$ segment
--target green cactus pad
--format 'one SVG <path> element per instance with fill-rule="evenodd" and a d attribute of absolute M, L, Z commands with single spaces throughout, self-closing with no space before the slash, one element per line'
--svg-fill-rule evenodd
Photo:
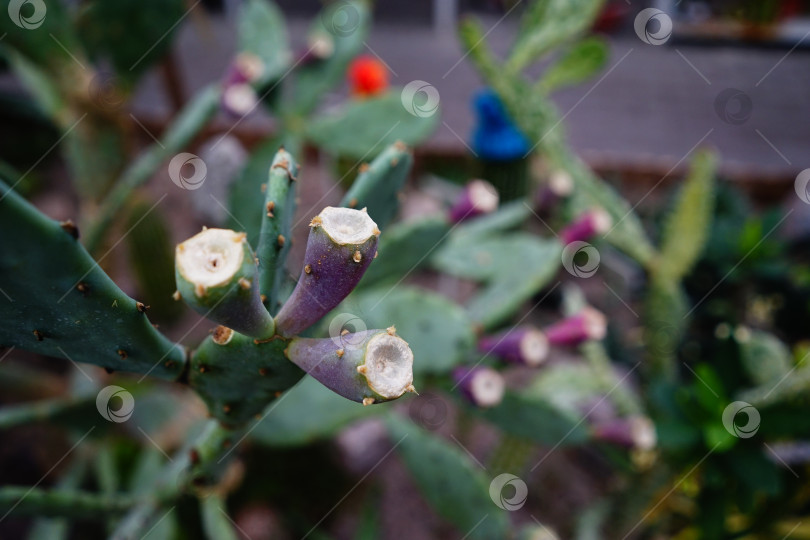
<path fill-rule="evenodd" d="M 182 373 L 185 362 L 185 351 L 155 330 L 144 313 L 145 306 L 125 295 L 99 267 L 77 240 L 75 227 L 48 219 L 0 181 L 0 230 L 15 232 L 3 235 L 1 241 L 3 257 L 0 261 L 0 281 L 4 290 L 0 302 L 0 319 L 4 321 L 0 334 L 0 344 L 6 347 L 17 347 L 47 355 L 98 365 L 111 369 L 142 373 L 165 379 L 175 379 Z"/>
<path fill-rule="evenodd" d="M 243 424 L 262 412 L 265 406 L 300 380 L 305 373 L 285 358 L 284 353 L 288 341 L 280 339 L 258 343 L 249 337 L 219 326 L 199 347 L 192 355 L 189 382 L 207 404 L 212 415 L 228 426 Z"/>
<path fill-rule="evenodd" d="M 259 265 L 259 282 L 261 294 L 266 296 L 265 304 L 271 312 L 276 312 L 279 286 L 282 281 L 285 270 L 284 264 L 291 245 L 291 232 L 292 222 L 295 211 L 295 199 L 296 189 L 294 185 L 300 168 L 294 158 L 282 148 L 278 150 L 270 167 L 268 180 L 265 189 L 265 201 L 259 240 L 256 249 Z"/>
<path fill-rule="evenodd" d="M 412 153 L 404 144 L 397 142 L 387 148 L 374 159 L 358 176 L 342 200 L 340 205 L 355 208 L 367 208 L 368 213 L 380 228 L 384 228 L 394 217 L 399 206 L 399 192 L 403 186 L 413 165 Z"/>
<path fill-rule="evenodd" d="M 472 540 L 485 540 L 509 538 L 507 513 L 495 506 L 489 494 L 491 478 L 475 464 L 456 443 L 444 440 L 403 418 L 389 415 L 386 422 L 392 444 L 403 460 L 421 493 L 439 515 L 455 525 L 460 533 Z"/>

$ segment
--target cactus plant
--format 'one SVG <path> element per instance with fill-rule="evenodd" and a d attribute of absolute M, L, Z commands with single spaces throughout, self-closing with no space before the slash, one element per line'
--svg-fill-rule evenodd
<path fill-rule="evenodd" d="M 375 256 L 379 230 L 366 211 L 328 207 L 313 219 L 301 282 L 273 319 L 260 300 L 261 271 L 270 276 L 263 284 L 274 288 L 275 266 L 283 266 L 285 255 L 274 238 L 269 251 L 274 262 L 261 266 L 244 234 L 222 229 L 206 229 L 176 247 L 176 278 L 179 298 L 220 326 L 192 352 L 168 340 L 148 322 L 145 305 L 128 297 L 114 285 L 78 242 L 78 228 L 71 222 L 56 223 L 40 213 L 2 183 L 0 222 L 8 230 L 19 227 L 23 233 L 3 240 L 4 257 L 0 273 L 13 299 L 3 303 L 3 318 L 11 322 L 0 333 L 0 344 L 101 365 L 106 368 L 150 375 L 186 383 L 200 395 L 220 424 L 206 431 L 193 447 L 190 476 L 211 483 L 222 471 L 221 456 L 265 407 L 300 380 L 305 371 L 342 396 L 367 404 L 395 399 L 413 388 L 411 348 L 392 328 L 339 336 L 340 346 L 332 338 L 318 339 L 295 336 L 313 324 L 352 291 Z M 126 537 L 144 524 L 138 513 L 153 516 L 155 505 L 123 498 L 97 499 L 90 495 L 35 492 L 23 506 L 45 514 L 64 515 L 65 505 L 74 504 L 73 516 L 130 511 L 120 526 Z M 274 200 L 276 213 L 282 217 L 292 211 L 284 206 L 295 197 L 290 171 L 292 157 L 282 149 L 268 168 L 272 194 L 280 187 L 283 195 Z M 0 498 L 10 509 L 20 492 L 0 489 Z M 27 416 L 10 416 L 11 424 Z M 41 274 L 31 280 L 31 268 Z M 53 415 L 50 409 L 38 414 Z"/>

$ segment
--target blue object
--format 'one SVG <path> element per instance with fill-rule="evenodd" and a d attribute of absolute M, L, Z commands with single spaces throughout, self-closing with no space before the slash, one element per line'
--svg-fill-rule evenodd
<path fill-rule="evenodd" d="M 524 157 L 530 151 L 530 143 L 526 138 L 517 128 L 509 117 L 498 96 L 491 89 L 487 88 L 476 94 L 473 100 L 473 108 L 476 120 L 472 145 L 476 154 L 483 159 L 498 161 L 507 161 Z"/>

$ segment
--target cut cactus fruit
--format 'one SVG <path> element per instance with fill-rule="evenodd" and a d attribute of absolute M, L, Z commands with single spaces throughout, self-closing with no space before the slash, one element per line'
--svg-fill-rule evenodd
<path fill-rule="evenodd" d="M 270 338 L 274 333 L 274 321 L 262 304 L 259 293 L 255 257 L 246 240 L 246 234 L 224 229 L 205 229 L 200 233 L 178 245 L 176 249 L 176 281 L 179 294 L 195 311 L 222 325 L 255 338 Z"/>
<path fill-rule="evenodd" d="M 499 196 L 496 189 L 488 182 L 479 179 L 472 181 L 466 185 L 462 194 L 450 210 L 449 215 L 449 220 L 453 223 L 455 223 L 481 215 L 492 213 L 498 208 L 499 200 Z"/>
<path fill-rule="evenodd" d="M 481 352 L 491 354 L 499 358 L 512 362 L 534 367 L 540 365 L 547 358 L 549 347 L 548 340 L 542 331 L 528 326 L 509 329 L 501 333 L 484 337 L 478 342 L 478 347 Z"/>
<path fill-rule="evenodd" d="M 413 354 L 406 341 L 395 334 L 393 327 L 386 330 L 369 330 L 332 338 L 293 338 L 285 352 L 289 359 L 324 385 L 342 396 L 365 405 L 396 399 L 408 391 L 413 392 Z"/>
<path fill-rule="evenodd" d="M 340 303 L 355 287 L 376 254 L 377 242 L 380 231 L 365 210 L 328 207 L 312 220 L 304 261 L 304 266 L 295 289 L 276 317 L 276 329 L 279 334 L 290 337 L 298 334 L 315 323 Z"/>
<path fill-rule="evenodd" d="M 505 389 L 505 381 L 500 373 L 488 367 L 477 366 L 475 367 L 458 367 L 453 372 L 453 377 L 462 393 L 469 402 L 478 407 L 492 407 L 501 403 Z"/>

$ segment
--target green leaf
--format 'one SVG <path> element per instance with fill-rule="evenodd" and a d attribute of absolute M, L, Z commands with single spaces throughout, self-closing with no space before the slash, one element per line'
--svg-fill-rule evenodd
<path fill-rule="evenodd" d="M 448 242 L 433 258 L 433 264 L 439 269 L 456 276 L 486 282 L 486 287 L 468 303 L 467 310 L 471 320 L 487 329 L 494 327 L 508 319 L 526 301 L 548 284 L 555 275 L 561 263 L 562 247 L 558 241 L 542 239 L 527 233 L 514 233 L 498 237 L 489 238 L 478 242 L 468 241 Z"/>
<path fill-rule="evenodd" d="M 186 8 L 182 0 L 119 0 L 112 2 L 101 0 L 95 0 L 84 5 L 76 24 L 81 40 L 94 60 L 105 59 L 111 63 L 118 77 L 124 80 L 126 86 L 131 85 L 171 48 L 173 37 L 178 27 L 177 22 L 183 18 Z"/>
<path fill-rule="evenodd" d="M 400 94 L 402 89 L 392 88 L 387 93 L 373 98 L 347 101 L 338 111 L 307 122 L 305 133 L 307 138 L 316 145 L 333 154 L 358 159 L 362 159 L 379 154 L 383 149 L 399 140 L 412 148 L 428 138 L 436 128 L 440 115 L 439 110 L 427 117 L 418 117 L 408 112 L 402 104 Z"/>
<path fill-rule="evenodd" d="M 225 227 L 235 230 L 247 232 L 248 242 L 255 248 L 258 242 L 262 219 L 262 210 L 264 202 L 261 186 L 267 182 L 269 167 L 280 145 L 279 138 L 268 138 L 261 142 L 252 152 L 247 162 L 237 178 L 231 185 L 229 191 L 229 217 Z"/>
<path fill-rule="evenodd" d="M 379 239 L 377 257 L 368 268 L 358 287 L 367 287 L 387 282 L 397 283 L 428 264 L 432 253 L 439 248 L 448 236 L 451 226 L 443 216 L 437 216 L 406 222 L 397 223 L 383 231 Z"/>
<path fill-rule="evenodd" d="M 544 92 L 549 93 L 567 86 L 573 86 L 583 82 L 590 78 L 606 64 L 609 52 L 608 47 L 603 38 L 591 37 L 585 39 L 574 45 L 561 57 L 554 62 L 545 72 L 537 84 L 538 88 Z"/>
<path fill-rule="evenodd" d="M 439 373 L 447 371 L 464 360 L 465 356 L 474 346 L 475 338 L 470 321 L 463 309 L 454 303 L 433 292 L 409 286 L 397 286 L 392 288 L 380 287 L 353 294 L 339 309 L 356 313 L 368 328 L 385 328 L 396 323 L 397 333 L 409 343 L 414 354 L 414 373 Z"/>
<path fill-rule="evenodd" d="M 468 539 L 500 539 L 509 537 L 507 513 L 496 506 L 489 496 L 490 478 L 474 464 L 461 448 L 438 437 L 418 427 L 404 418 L 391 415 L 386 417 L 386 423 L 391 439 L 422 494 L 438 515 L 452 523 L 461 534 L 466 534 Z"/>
<path fill-rule="evenodd" d="M 273 446 L 295 446 L 304 445 L 333 435 L 343 427 L 358 419 L 381 411 L 382 407 L 365 407 L 357 403 L 350 401 L 328 389 L 312 377 L 305 377 L 301 382 L 283 395 L 266 409 L 263 420 L 257 424 L 251 435 L 260 443 Z"/>
<path fill-rule="evenodd" d="M 792 367 L 792 359 L 790 351 L 786 345 L 775 336 L 767 332 L 755 330 L 749 330 L 750 334 L 743 339 L 738 339 L 740 348 L 742 365 L 751 380 L 756 384 L 776 383 L 788 374 Z"/>
<path fill-rule="evenodd" d="M 151 178 L 164 161 L 181 151 L 218 111 L 220 99 L 220 90 L 217 85 L 211 85 L 199 91 L 184 107 L 173 120 L 161 138 L 161 142 L 157 142 L 142 152 L 124 171 L 100 206 L 98 215 L 94 217 L 85 240 L 88 250 L 92 252 L 98 249 L 113 221 L 124 204 L 128 202 L 134 190 Z"/>
<path fill-rule="evenodd" d="M 237 540 L 239 537 L 236 532 L 229 517 L 227 515 L 227 506 L 223 497 L 215 493 L 212 493 L 200 499 L 200 506 L 203 528 L 208 540 Z"/>
<path fill-rule="evenodd" d="M 48 356 L 69 358 L 73 361 L 90 363 L 117 370 L 150 374 L 154 377 L 173 380 L 179 376 L 185 363 L 185 351 L 157 331 L 144 313 L 138 310 L 136 301 L 128 296 L 106 275 L 69 230 L 45 216 L 0 181 L 0 230 L 16 232 L 0 236 L 0 284 L 13 301 L 0 302 L 0 320 L 5 321 L 0 330 L 0 344 L 32 351 Z"/>
<path fill-rule="evenodd" d="M 715 155 L 709 151 L 701 151 L 693 159 L 691 172 L 685 181 L 677 198 L 675 205 L 664 226 L 657 271 L 662 278 L 674 282 L 680 281 L 691 269 L 701 253 L 708 238 L 714 204 L 714 178 L 717 160 Z"/>
<path fill-rule="evenodd" d="M 547 53 L 560 44 L 572 39 L 589 28 L 599 13 L 603 4 L 603 0 L 535 0 L 522 18 L 518 35 L 506 64 L 506 73 L 516 73 L 529 64 L 539 60 Z"/>
<path fill-rule="evenodd" d="M 300 66 L 295 72 L 294 86 L 295 90 L 291 97 L 291 108 L 300 114 L 308 114 L 316 107 L 321 96 L 342 82 L 349 63 L 362 51 L 369 32 L 371 14 L 368 5 L 361 1 L 350 1 L 346 2 L 335 2 L 329 5 L 321 12 L 310 30 L 310 35 L 320 35 L 332 40 L 334 49 L 332 55 L 325 59 Z M 339 20 L 344 17 L 344 21 Z"/>
<path fill-rule="evenodd" d="M 382 230 L 394 217 L 399 207 L 399 194 L 411 170 L 413 163 L 413 156 L 409 149 L 401 143 L 395 143 L 387 148 L 374 159 L 358 176 L 340 203 L 343 207 L 366 208 L 370 216 L 377 224 Z"/>
<path fill-rule="evenodd" d="M 586 423 L 570 411 L 563 410 L 542 398 L 507 391 L 502 402 L 498 406 L 477 411 L 480 416 L 499 427 L 503 431 L 515 436 L 525 438 L 542 444 L 563 446 L 580 444 L 588 440 L 588 432 Z"/>
<path fill-rule="evenodd" d="M 268 0 L 246 0 L 239 17 L 238 25 L 239 51 L 254 54 L 263 61 L 263 69 L 259 78 L 254 84 L 257 88 L 261 88 L 279 78 L 288 68 L 291 57 L 286 27 L 283 15 L 275 3 Z"/>

